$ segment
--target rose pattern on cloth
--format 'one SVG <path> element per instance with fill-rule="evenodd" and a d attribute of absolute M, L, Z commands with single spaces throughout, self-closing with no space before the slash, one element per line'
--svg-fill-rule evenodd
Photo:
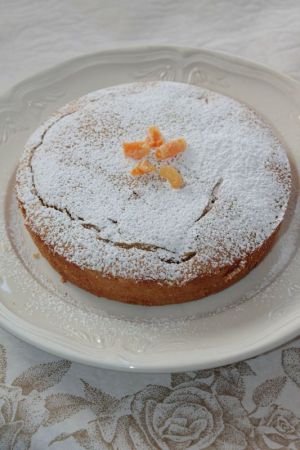
<path fill-rule="evenodd" d="M 251 397 L 252 406 L 250 409 L 245 386 L 247 377 L 256 377 L 250 361 L 242 362 L 219 368 L 186 373 L 170 374 L 170 386 L 148 385 L 131 395 L 127 395 L 118 399 L 81 379 L 82 395 L 75 395 L 68 393 L 54 392 L 53 388 L 67 375 L 72 362 L 61 360 L 37 365 L 29 368 L 9 383 L 6 379 L 7 363 L 5 348 L 0 344 L 0 450 L 31 450 L 32 439 L 41 427 L 50 427 L 60 423 L 81 411 L 87 410 L 94 415 L 94 419 L 86 421 L 83 427 L 70 433 L 61 433 L 48 442 L 48 447 L 61 448 L 66 440 L 74 440 L 82 449 L 93 450 L 149 450 L 153 449 L 170 450 L 223 450 L 263 450 L 267 449 L 300 450 L 300 418 L 297 412 L 287 408 L 280 403 L 281 392 L 290 384 L 295 387 L 300 399 L 300 348 L 289 348 L 282 351 L 282 374 L 255 384 Z"/>
<path fill-rule="evenodd" d="M 300 450 L 300 416 L 280 404 L 280 394 L 290 384 L 296 387 L 300 399 L 300 348 L 290 348 L 282 351 L 282 373 L 255 385 L 250 400 L 246 387 L 246 378 L 257 376 L 251 366 L 251 361 L 241 362 L 220 368 L 186 373 L 171 374 L 169 386 L 149 385 L 131 395 L 118 399 L 89 384 L 86 380 L 81 380 L 84 396 L 80 397 L 82 402 L 74 412 L 87 408 L 94 414 L 95 418 L 87 422 L 85 426 L 71 433 L 62 433 L 54 438 L 48 445 L 54 448 L 66 440 L 73 440 L 82 448 L 88 450 L 149 450 L 153 449 L 164 450 L 258 450 L 281 449 Z M 57 415 L 56 404 L 70 403 L 69 394 L 57 394 L 46 401 L 46 406 L 49 412 L 48 425 L 62 421 L 73 413 L 70 409 L 63 407 Z"/>
<path fill-rule="evenodd" d="M 300 419 L 291 411 L 276 404 L 270 407 L 265 417 L 263 417 L 259 424 L 258 431 L 262 436 L 265 448 L 272 449 L 275 442 L 286 449 L 300 449 Z"/>
<path fill-rule="evenodd" d="M 45 391 L 59 383 L 70 367 L 71 363 L 67 361 L 63 360 L 37 365 L 26 370 L 19 376 L 13 380 L 11 384 L 6 384 L 6 372 L 7 366 L 6 351 L 4 347 L 0 344 L 0 450 L 28 450 L 31 446 L 31 439 L 43 423 L 47 420 L 49 413 L 46 407 L 46 403 L 47 395 Z"/>
<path fill-rule="evenodd" d="M 84 420 L 82 428 L 68 433 L 53 434 L 47 446 L 56 449 L 62 449 L 66 440 L 75 442 L 80 448 L 88 450 L 200 450 L 204 449 L 211 450 L 300 450 L 300 413 L 280 403 L 281 393 L 288 388 L 295 388 L 300 400 L 300 348 L 289 348 L 281 352 L 282 359 L 281 363 L 282 373 L 255 384 L 251 392 L 246 389 L 247 379 L 256 377 L 251 361 L 237 363 L 220 368 L 184 373 L 171 374 L 169 386 L 148 385 L 132 394 L 117 398 L 93 386 L 83 379 L 79 380 L 82 387 L 81 396 L 53 390 L 68 373 L 71 368 L 71 362 L 60 360 L 37 365 L 29 368 L 8 383 L 6 349 L 0 344 L 0 450 L 26 450 L 33 449 L 32 442 L 34 436 L 42 426 L 48 428 L 62 423 L 67 419 L 82 411 L 88 411 L 92 418 Z"/>

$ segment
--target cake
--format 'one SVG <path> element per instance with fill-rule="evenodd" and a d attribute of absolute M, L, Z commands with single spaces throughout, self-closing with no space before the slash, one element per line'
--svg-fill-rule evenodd
<path fill-rule="evenodd" d="M 253 110 L 233 99 L 199 87 L 182 83 L 157 81 L 126 84 L 98 90 L 68 104 L 53 115 L 33 133 L 26 145 L 17 173 L 16 189 L 18 202 L 28 231 L 41 253 L 64 279 L 96 295 L 133 304 L 148 305 L 165 305 L 198 299 L 221 290 L 242 278 L 262 260 L 274 243 L 287 208 L 291 186 L 290 166 L 284 148 L 270 127 Z M 158 133 L 157 148 L 146 148 L 147 162 L 137 161 L 124 152 L 125 146 L 132 148 L 138 143 L 148 142 L 146 136 L 149 129 Z M 166 161 L 160 160 L 161 150 L 180 138 L 185 144 Z M 180 176 L 180 183 L 172 186 L 173 174 Z"/>

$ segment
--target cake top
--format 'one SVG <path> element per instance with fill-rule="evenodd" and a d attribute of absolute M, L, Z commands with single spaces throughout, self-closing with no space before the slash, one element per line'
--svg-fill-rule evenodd
<path fill-rule="evenodd" d="M 206 272 L 244 259 L 267 239 L 282 221 L 288 201 L 290 188 L 290 168 L 284 149 L 270 128 L 249 108 L 230 98 L 192 85 L 170 82 L 147 82 L 122 85 L 93 92 L 67 105 L 54 115 L 33 134 L 27 144 L 17 175 L 17 195 L 23 206 L 28 224 L 57 252 L 78 265 L 118 276 L 180 283 Z M 167 141 L 183 136 L 188 144 L 186 150 L 172 158 L 172 164 L 181 174 L 186 185 L 181 189 L 173 189 L 154 172 L 134 178 L 130 173 L 136 162 L 123 156 L 122 143 L 143 140 L 147 127 L 153 124 L 157 125 Z"/>

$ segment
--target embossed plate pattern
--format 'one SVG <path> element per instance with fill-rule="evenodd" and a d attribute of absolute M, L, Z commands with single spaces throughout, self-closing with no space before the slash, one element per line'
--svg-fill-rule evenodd
<path fill-rule="evenodd" d="M 299 240 L 300 208 L 298 197 L 298 177 L 300 161 L 300 84 L 267 68 L 235 57 L 202 50 L 165 47 L 148 47 L 108 51 L 77 58 L 21 83 L 0 99 L 0 147 L 1 153 L 0 178 L 0 324 L 9 331 L 36 346 L 66 358 L 88 364 L 122 370 L 157 371 L 178 371 L 222 365 L 256 355 L 296 336 L 300 330 L 300 283 L 298 277 L 300 262 Z M 42 258 L 34 258 L 35 248 L 23 226 L 14 195 L 15 169 L 26 139 L 42 120 L 59 107 L 74 98 L 96 89 L 110 85 L 146 79 L 176 80 L 200 85 L 231 96 L 253 107 L 270 122 L 287 147 L 294 174 L 292 198 L 287 217 L 275 247 L 263 262 L 242 281 L 220 293 L 189 304 L 147 309 L 97 298 L 69 284 L 63 284 L 57 275 Z"/>

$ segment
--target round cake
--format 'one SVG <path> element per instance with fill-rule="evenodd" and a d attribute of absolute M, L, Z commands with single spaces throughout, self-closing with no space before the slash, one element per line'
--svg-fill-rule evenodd
<path fill-rule="evenodd" d="M 164 305 L 198 299 L 224 289 L 244 276 L 261 261 L 273 245 L 287 207 L 291 186 L 290 166 L 284 148 L 270 127 L 250 108 L 230 98 L 196 86 L 172 82 L 140 82 L 98 90 L 66 105 L 35 131 L 27 143 L 17 174 L 17 198 L 28 230 L 42 254 L 64 279 L 96 295 L 129 303 L 145 305 Z M 148 159 L 136 162 L 142 156 L 124 152 L 125 144 L 129 149 L 142 149 Z M 150 145 L 145 136 L 150 128 L 158 133 L 157 144 Z M 165 160 L 161 155 L 167 148 L 169 157 Z M 174 174 L 180 182 L 175 185 L 172 178 Z M 142 166 L 151 169 L 140 172 Z"/>

